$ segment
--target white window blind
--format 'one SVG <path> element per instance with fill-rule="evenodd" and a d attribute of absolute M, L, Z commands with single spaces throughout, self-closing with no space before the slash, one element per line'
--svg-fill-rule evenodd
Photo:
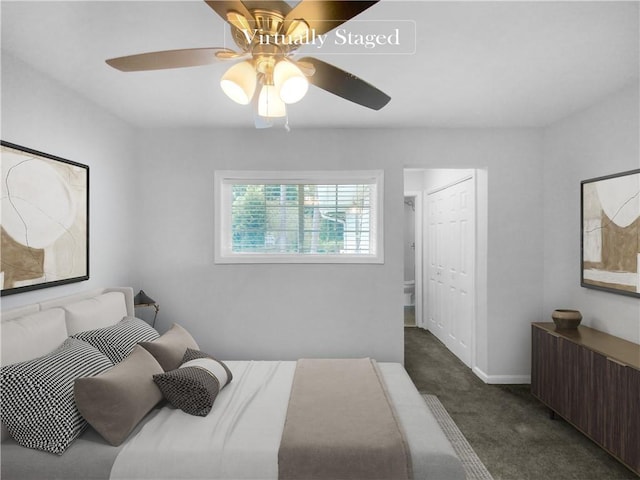
<path fill-rule="evenodd" d="M 383 263 L 381 227 L 382 183 L 382 171 L 347 172 L 239 172 L 216 171 L 216 230 L 217 234 L 216 263 L 274 262 L 339 263 L 348 262 Z"/>

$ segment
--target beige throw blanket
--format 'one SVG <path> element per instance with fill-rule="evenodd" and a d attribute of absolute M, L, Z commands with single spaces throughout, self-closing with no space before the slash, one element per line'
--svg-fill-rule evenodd
<path fill-rule="evenodd" d="M 411 463 L 409 451 L 385 391 L 383 381 L 372 359 L 329 359 L 325 360 L 301 359 L 297 364 L 278 456 L 278 475 L 280 480 L 356 480 L 391 479 L 398 480 L 411 478 Z"/>

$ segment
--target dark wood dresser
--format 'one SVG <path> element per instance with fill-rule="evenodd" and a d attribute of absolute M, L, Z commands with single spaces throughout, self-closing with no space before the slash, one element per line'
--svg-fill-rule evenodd
<path fill-rule="evenodd" d="M 532 359 L 531 386 L 532 394 L 546 405 L 556 414 L 561 416 L 640 476 L 640 345 L 583 326 L 570 330 L 557 330 L 553 323 L 532 323 Z"/>

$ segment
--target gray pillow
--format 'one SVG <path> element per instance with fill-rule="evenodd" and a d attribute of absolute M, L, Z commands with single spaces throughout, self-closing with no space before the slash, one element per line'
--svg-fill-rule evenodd
<path fill-rule="evenodd" d="M 205 416 L 211 411 L 213 404 L 219 393 L 232 379 L 232 374 L 224 363 L 198 351 L 188 349 L 184 357 L 186 361 L 177 369 L 153 376 L 153 380 L 158 386 L 167 400 L 175 407 L 180 409 L 189 414 L 199 416 Z"/>
<path fill-rule="evenodd" d="M 184 354 L 188 348 L 198 350 L 199 346 L 190 334 L 184 328 L 177 324 L 173 324 L 172 328 L 154 341 L 150 342 L 140 342 L 140 345 L 152 354 L 165 371 L 170 371 L 176 369 L 181 365 Z"/>
<path fill-rule="evenodd" d="M 136 346 L 127 358 L 110 369 L 97 376 L 75 379 L 74 394 L 77 407 L 84 418 L 106 441 L 115 446 L 120 445 L 143 418 L 162 398 L 162 394 L 153 381 L 152 376 L 163 371 L 157 361 L 142 347 Z"/>

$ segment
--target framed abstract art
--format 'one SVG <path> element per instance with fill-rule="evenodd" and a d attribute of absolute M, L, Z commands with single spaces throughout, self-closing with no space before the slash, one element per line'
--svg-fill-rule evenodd
<path fill-rule="evenodd" d="M 581 181 L 581 286 L 640 298 L 640 169 Z"/>
<path fill-rule="evenodd" d="M 7 142 L 1 141 L 1 156 L 2 170 L 0 233 L 1 240 L 0 261 L 1 265 L 0 278 L 3 296 L 31 290 L 87 280 L 89 276 L 89 170 L 88 166 Z"/>

